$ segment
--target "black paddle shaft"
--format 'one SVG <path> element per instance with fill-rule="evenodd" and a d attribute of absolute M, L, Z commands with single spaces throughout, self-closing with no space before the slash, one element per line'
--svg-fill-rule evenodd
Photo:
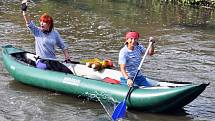
<path fill-rule="evenodd" d="M 127 99 L 129 95 L 130 97 L 131 91 L 132 90 L 135 80 L 135 79 L 137 76 L 140 70 L 138 70 L 133 79 L 133 83 L 131 87 L 129 89 L 128 93 L 126 95 L 125 102 Z"/>
<path fill-rule="evenodd" d="M 131 87 L 130 87 L 125 99 L 125 101 L 126 101 L 128 97 L 131 93 L 131 91 L 133 87 L 135 80 L 140 70 L 146 56 L 148 52 L 150 47 L 151 47 L 152 43 L 153 42 L 150 42 L 145 52 L 144 56 L 143 56 L 139 66 L 138 69 L 138 70 L 135 75 L 133 79 L 133 82 Z"/>
<path fill-rule="evenodd" d="M 69 59 L 62 61 L 64 60 L 60 60 L 51 58 L 42 58 L 38 56 L 39 57 L 35 57 L 36 60 L 40 59 L 45 60 L 49 60 L 62 62 L 63 64 L 63 62 L 75 64 L 80 64 L 80 62 L 78 61 L 74 61 Z"/>

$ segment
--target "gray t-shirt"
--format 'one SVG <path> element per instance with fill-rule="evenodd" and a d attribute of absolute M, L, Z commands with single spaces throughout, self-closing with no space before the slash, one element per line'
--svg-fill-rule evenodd
<path fill-rule="evenodd" d="M 133 78 L 138 70 L 139 65 L 142 59 L 142 55 L 143 55 L 145 51 L 145 47 L 144 49 L 143 45 L 138 45 L 134 47 L 134 50 L 130 50 L 126 47 L 128 46 L 126 45 L 120 50 L 119 55 L 118 63 L 121 64 L 125 64 L 126 66 L 125 65 L 126 73 L 127 71 L 129 77 L 132 78 Z M 139 71 L 138 76 L 143 75 L 141 71 L 140 73 Z"/>
<path fill-rule="evenodd" d="M 40 28 L 35 25 L 33 21 L 31 21 L 28 25 L 28 27 L 33 34 L 35 38 L 35 43 L 36 55 L 37 55 L 42 58 L 51 58 L 56 59 L 55 50 L 55 46 L 57 46 L 61 49 L 63 50 L 67 48 L 64 43 L 64 42 L 60 36 L 60 35 L 56 30 L 52 30 L 51 32 L 47 34 L 43 33 L 43 32 Z"/>

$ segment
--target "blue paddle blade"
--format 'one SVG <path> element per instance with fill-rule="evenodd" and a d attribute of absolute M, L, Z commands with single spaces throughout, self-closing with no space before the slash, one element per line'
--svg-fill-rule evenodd
<path fill-rule="evenodd" d="M 126 100 L 123 100 L 122 102 L 118 104 L 114 111 L 112 115 L 112 119 L 115 121 L 120 118 L 125 118 L 126 110 Z"/>

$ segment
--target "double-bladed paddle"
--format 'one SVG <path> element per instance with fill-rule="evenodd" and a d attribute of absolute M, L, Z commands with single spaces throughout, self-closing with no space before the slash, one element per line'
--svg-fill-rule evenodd
<path fill-rule="evenodd" d="M 133 87 L 134 81 L 135 83 L 135 78 L 136 78 L 140 70 L 146 56 L 152 44 L 152 42 L 150 41 L 146 51 L 145 52 L 144 56 L 143 56 L 139 66 L 138 69 L 138 70 L 135 75 L 133 79 L 133 83 L 131 87 L 129 89 L 128 93 L 126 95 L 125 99 L 117 105 L 112 115 L 112 118 L 114 121 L 121 118 L 124 118 L 126 113 L 126 101 L 131 92 L 131 91 Z"/>

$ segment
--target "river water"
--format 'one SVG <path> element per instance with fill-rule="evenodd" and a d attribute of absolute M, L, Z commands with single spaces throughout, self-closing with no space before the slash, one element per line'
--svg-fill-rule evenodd
<path fill-rule="evenodd" d="M 178 81 L 198 83 L 211 83 L 200 96 L 191 103 L 186 106 L 180 111 L 172 113 L 158 114 L 133 111 L 129 110 L 127 118 L 124 120 L 131 121 L 215 121 L 215 64 L 215 15 L 213 11 L 205 8 L 195 9 L 179 5 L 168 4 L 164 4 L 156 0 L 36 0 L 30 4 L 29 11 L 31 16 L 36 22 L 42 13 L 46 12 L 52 15 L 54 19 L 55 27 L 59 32 L 69 46 L 69 52 L 74 60 L 88 59 L 97 57 L 103 59 L 111 58 L 116 66 L 118 67 L 117 63 L 118 53 L 124 42 L 124 35 L 126 31 L 135 30 L 141 33 L 141 37 L 140 42 L 147 46 L 147 39 L 151 36 L 158 38 L 156 45 L 156 52 L 153 57 L 147 57 L 146 61 L 142 67 L 144 74 L 158 80 Z M 1 59 L 0 64 L 0 121 L 95 121 L 107 121 L 111 120 L 100 103 L 92 102 L 85 99 L 81 99 L 72 96 L 46 90 L 25 85 L 15 81 L 3 67 Z M 0 0 L 0 45 L 11 44 L 29 51 L 34 52 L 34 39 L 25 26 L 19 7 L 20 0 Z M 60 58 L 64 58 L 60 51 L 56 54 Z"/>

